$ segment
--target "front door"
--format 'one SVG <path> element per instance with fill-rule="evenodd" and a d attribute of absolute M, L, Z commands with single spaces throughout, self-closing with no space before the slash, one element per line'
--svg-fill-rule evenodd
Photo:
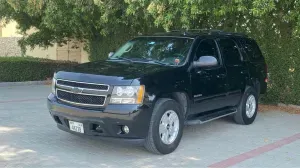
<path fill-rule="evenodd" d="M 198 47 L 196 53 L 194 61 L 198 61 L 200 57 L 205 56 L 214 56 L 218 61 L 218 65 L 214 67 L 204 68 L 194 68 L 191 72 L 191 77 L 193 97 L 193 103 L 191 107 L 191 113 L 194 114 L 213 110 L 220 109 L 226 107 L 227 79 L 227 74 L 226 69 L 223 65 L 222 59 L 221 59 L 219 50 L 217 46 L 216 41 L 212 39 L 205 39 L 200 42 Z"/>

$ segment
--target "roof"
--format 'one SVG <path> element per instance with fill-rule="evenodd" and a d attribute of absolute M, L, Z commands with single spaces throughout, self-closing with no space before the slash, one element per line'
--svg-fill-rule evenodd
<path fill-rule="evenodd" d="M 156 33 L 152 36 L 166 36 L 181 37 L 185 37 L 194 38 L 200 36 L 232 36 L 247 37 L 247 35 L 240 33 L 226 32 L 221 30 L 203 29 L 192 29 L 188 30 L 173 30 L 168 32 L 164 32 Z"/>

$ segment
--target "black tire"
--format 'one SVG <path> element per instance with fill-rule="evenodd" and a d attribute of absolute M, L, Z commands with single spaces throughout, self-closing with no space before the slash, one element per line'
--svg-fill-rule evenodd
<path fill-rule="evenodd" d="M 235 113 L 233 117 L 235 122 L 242 125 L 248 125 L 253 123 L 256 117 L 258 108 L 258 94 L 256 90 L 252 87 L 247 87 L 245 90 L 245 91 L 239 105 L 237 109 L 237 113 Z M 252 117 L 249 118 L 246 113 L 246 104 L 247 100 L 252 94 L 255 98 L 256 103 L 255 107 L 255 111 Z"/>
<path fill-rule="evenodd" d="M 182 136 L 184 123 L 184 119 L 182 111 L 179 104 L 175 101 L 171 99 L 162 98 L 157 101 L 154 108 L 150 123 L 149 132 L 144 144 L 145 148 L 149 151 L 156 154 L 168 154 L 173 152 L 178 146 L 180 142 Z M 164 113 L 169 110 L 173 110 L 178 115 L 179 121 L 179 131 L 176 138 L 173 143 L 172 143 L 168 145 L 162 142 L 162 141 L 159 134 L 159 127 L 160 121 Z"/>

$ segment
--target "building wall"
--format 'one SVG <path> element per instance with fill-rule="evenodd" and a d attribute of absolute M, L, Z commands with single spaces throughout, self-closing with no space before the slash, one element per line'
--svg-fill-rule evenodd
<path fill-rule="evenodd" d="M 18 45 L 18 40 L 20 40 L 20 37 L 3 37 L 1 38 L 0 39 L 0 56 L 21 56 L 21 49 Z"/>
<path fill-rule="evenodd" d="M 54 44 L 53 46 L 46 48 L 36 47 L 32 49 L 28 46 L 25 55 L 34 57 L 50 59 L 55 60 L 65 60 L 76 61 L 80 63 L 89 62 L 88 58 L 88 54 L 83 48 L 83 44 L 78 42 L 72 41 L 73 42 L 68 42 L 68 44 L 61 46 Z M 17 25 L 16 21 L 12 21 L 7 24 L 6 25 L 1 27 L 1 21 L 0 24 L 0 56 L 21 56 L 21 50 L 17 42 L 23 36 L 20 34 L 18 34 Z M 28 29 L 27 34 L 35 33 L 37 30 L 33 28 L 29 30 Z"/>
<path fill-rule="evenodd" d="M 33 49 L 32 49 L 28 47 L 27 48 L 26 54 L 25 55 L 34 57 L 50 59 L 55 60 L 57 60 L 56 53 L 57 45 L 55 44 L 54 46 L 46 48 L 46 49 L 44 48 L 36 47 Z"/>
<path fill-rule="evenodd" d="M 2 36 L 2 26 L 0 21 L 0 39 Z"/>
<path fill-rule="evenodd" d="M 81 63 L 89 62 L 89 55 L 84 49 L 84 45 L 82 42 L 81 47 Z"/>
<path fill-rule="evenodd" d="M 22 37 L 22 35 L 18 33 L 17 27 L 17 23 L 14 21 L 12 21 L 10 22 L 4 26 L 2 26 L 2 36 L 0 37 Z"/>

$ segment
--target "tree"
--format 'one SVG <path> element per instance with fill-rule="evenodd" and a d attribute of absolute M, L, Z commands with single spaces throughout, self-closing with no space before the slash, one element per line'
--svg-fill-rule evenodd
<path fill-rule="evenodd" d="M 270 34 L 270 30 L 275 34 L 280 34 L 281 37 L 289 37 L 298 35 L 300 28 L 300 1 L 292 0 L 279 1 L 275 0 L 255 0 L 251 1 L 247 0 L 177 0 L 26 0 L 22 1 L 10 0 L 0 0 L 0 19 L 5 19 L 6 21 L 15 20 L 19 23 L 20 32 L 26 36 L 19 42 L 23 46 L 28 45 L 32 47 L 37 45 L 46 47 L 55 43 L 62 43 L 69 39 L 77 39 L 87 42 L 87 49 L 92 53 L 99 54 L 97 50 L 99 41 L 107 35 L 112 36 L 118 34 L 117 37 L 121 34 L 127 33 L 130 37 L 134 34 L 149 32 L 154 29 L 161 26 L 167 30 L 172 29 L 196 29 L 194 28 L 220 29 L 233 31 L 244 32 L 251 34 L 257 38 L 262 38 L 266 35 Z M 36 28 L 38 31 L 28 36 L 27 31 L 32 28 Z"/>
<path fill-rule="evenodd" d="M 298 33 L 300 26 L 300 1 L 294 0 L 286 0 L 282 1 L 278 0 L 251 0 L 253 1 L 245 0 L 208 0 L 126 0 L 129 6 L 127 12 L 130 13 L 134 13 L 135 9 L 146 8 L 147 15 L 151 15 L 155 20 L 156 25 L 160 25 L 167 29 L 174 29 L 183 28 L 190 29 L 201 28 L 228 29 L 232 31 L 244 31 L 249 33 L 253 33 L 253 31 L 257 31 L 261 32 L 262 29 L 270 25 L 268 28 L 285 33 Z"/>
<path fill-rule="evenodd" d="M 145 24 L 143 15 L 140 14 L 133 17 L 127 17 L 125 16 L 127 4 L 123 1 L 114 0 L 114 1 L 73 0 L 26 0 L 22 1 L 10 0 L 0 0 L 0 19 L 5 19 L 6 23 L 14 19 L 18 23 L 20 32 L 25 36 L 20 42 L 21 47 L 25 50 L 25 46 L 36 47 L 34 46 L 47 47 L 52 45 L 55 43 L 66 43 L 67 40 L 74 39 L 82 41 L 86 44 L 85 48 L 89 51 L 92 60 L 101 59 L 101 55 L 103 58 L 103 49 L 112 48 L 123 42 L 137 32 L 146 32 L 154 24 Z M 33 33 L 28 35 L 28 31 L 33 28 L 37 30 Z M 110 46 L 102 46 L 109 42 Z M 105 36 L 110 36 L 107 38 L 104 40 Z M 107 39 L 107 43 L 103 42 Z"/>

